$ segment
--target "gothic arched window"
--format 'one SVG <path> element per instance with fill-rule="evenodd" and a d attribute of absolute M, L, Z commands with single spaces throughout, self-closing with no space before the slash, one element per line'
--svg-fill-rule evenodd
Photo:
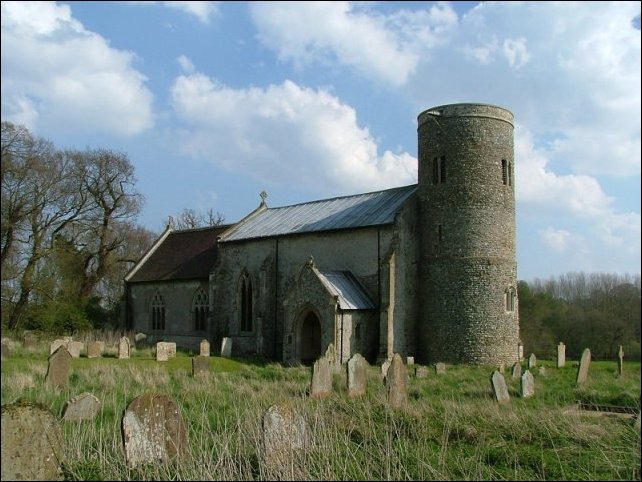
<path fill-rule="evenodd" d="M 206 331 L 208 314 L 209 310 L 209 305 L 207 293 L 200 287 L 195 294 L 192 303 L 193 330 L 198 331 Z"/>
<path fill-rule="evenodd" d="M 241 332 L 251 332 L 253 329 L 253 300 L 252 285 L 250 277 L 246 274 L 244 274 L 239 285 L 240 293 L 239 300 L 240 298 L 240 328 Z"/>
<path fill-rule="evenodd" d="M 165 330 L 165 312 L 166 312 L 164 299 L 161 294 L 157 291 L 154 296 L 151 303 L 150 307 L 150 311 L 151 325 L 152 330 Z"/>

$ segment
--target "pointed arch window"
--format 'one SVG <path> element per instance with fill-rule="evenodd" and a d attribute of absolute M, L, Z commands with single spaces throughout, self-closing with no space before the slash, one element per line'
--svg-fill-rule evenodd
<path fill-rule="evenodd" d="M 165 319 L 166 311 L 164 299 L 162 295 L 157 291 L 154 296 L 151 303 L 150 307 L 150 311 L 151 325 L 152 330 L 165 330 Z"/>
<path fill-rule="evenodd" d="M 504 295 L 505 301 L 505 311 L 508 312 L 515 312 L 516 293 L 515 289 L 511 287 L 506 290 Z"/>
<path fill-rule="evenodd" d="M 207 325 L 207 319 L 209 311 L 209 307 L 208 296 L 204 289 L 199 288 L 195 294 L 192 301 L 192 307 L 193 327 L 194 331 L 206 331 Z"/>
<path fill-rule="evenodd" d="M 240 326 L 241 332 L 251 332 L 253 329 L 253 297 L 252 284 L 249 275 L 244 274 L 241 281 L 239 289 L 240 289 Z"/>
<path fill-rule="evenodd" d="M 501 162 L 502 172 L 502 180 L 503 184 L 508 186 L 512 186 L 513 182 L 513 167 L 511 162 L 504 159 L 503 158 Z"/>
<path fill-rule="evenodd" d="M 433 158 L 433 184 L 445 183 L 446 179 L 446 159 L 444 155 L 439 158 L 437 157 Z"/>

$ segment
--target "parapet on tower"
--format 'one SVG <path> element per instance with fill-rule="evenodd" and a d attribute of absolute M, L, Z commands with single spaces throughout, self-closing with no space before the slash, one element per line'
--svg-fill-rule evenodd
<path fill-rule="evenodd" d="M 419 212 L 421 228 L 419 280 L 419 356 L 426 362 L 452 362 L 482 364 L 512 363 L 518 360 L 519 325 L 517 301 L 517 277 L 516 272 L 513 117 L 511 112 L 501 107 L 483 104 L 451 104 L 428 109 L 418 116 L 419 191 Z"/>

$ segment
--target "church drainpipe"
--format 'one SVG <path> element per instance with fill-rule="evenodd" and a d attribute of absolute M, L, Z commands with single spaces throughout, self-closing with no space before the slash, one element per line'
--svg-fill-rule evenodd
<path fill-rule="evenodd" d="M 344 313 L 342 309 L 340 312 L 340 352 L 339 363 L 341 364 L 343 361 L 343 354 L 344 332 Z"/>
<path fill-rule="evenodd" d="M 280 359 L 279 358 L 279 354 L 277 352 L 277 330 L 278 302 L 278 297 L 279 267 L 279 242 L 278 237 L 275 240 L 275 287 L 274 294 L 275 292 L 274 307 L 274 325 L 273 355 L 276 360 Z"/>

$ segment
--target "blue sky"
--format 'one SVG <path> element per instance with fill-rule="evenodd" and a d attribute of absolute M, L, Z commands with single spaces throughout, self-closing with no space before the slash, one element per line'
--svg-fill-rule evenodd
<path fill-rule="evenodd" d="M 271 207 L 410 184 L 417 182 L 416 115 L 436 105 L 463 102 L 491 103 L 508 108 L 515 116 L 518 278 L 528 280 L 572 272 L 640 273 L 640 119 L 641 69 L 640 2 L 301 2 L 2 2 L 1 119 L 19 123 L 62 148 L 102 147 L 127 152 L 136 169 L 137 188 L 147 199 L 138 222 L 159 233 L 168 217 L 188 208 L 203 212 L 211 207 L 234 223 L 259 205 L 259 193 L 266 189 Z"/>

